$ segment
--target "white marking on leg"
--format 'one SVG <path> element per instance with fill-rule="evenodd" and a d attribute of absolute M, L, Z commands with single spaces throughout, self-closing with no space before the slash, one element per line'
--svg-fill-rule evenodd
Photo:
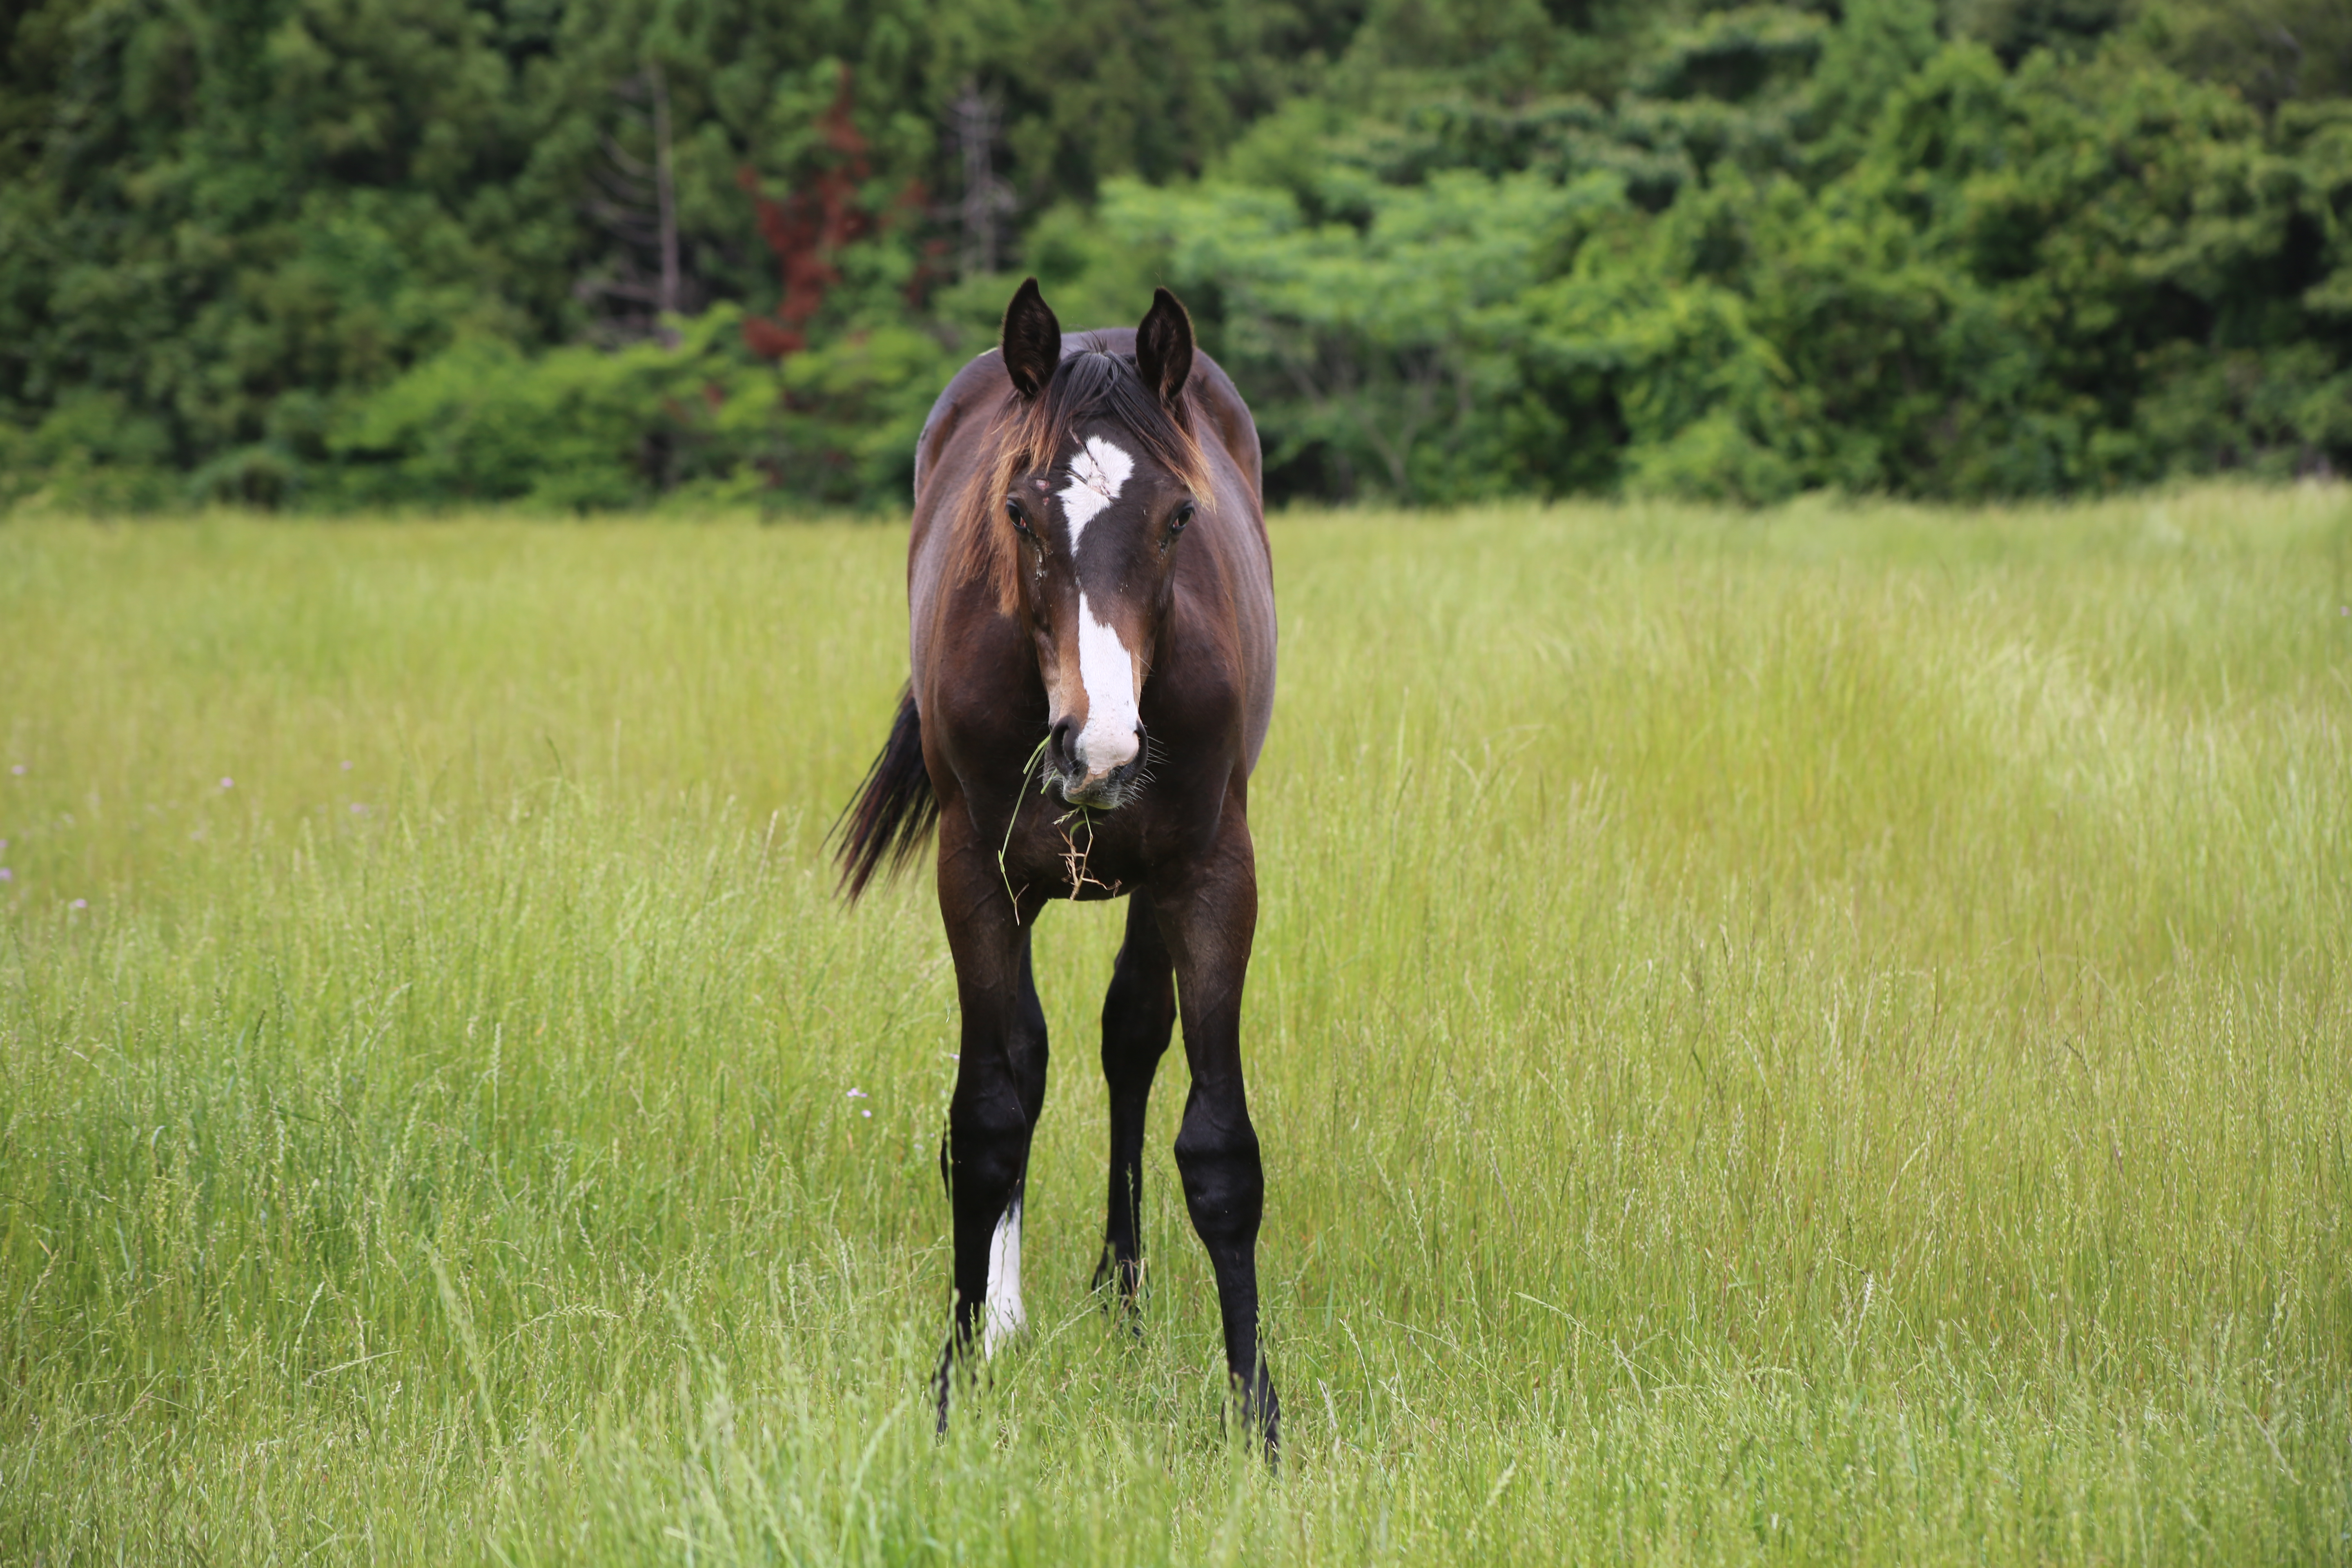
<path fill-rule="evenodd" d="M 1075 746 L 1077 760 L 1089 774 L 1103 773 L 1131 762 L 1139 749 L 1134 661 L 1114 627 L 1095 620 L 1087 595 L 1081 590 L 1078 605 L 1080 673 L 1087 701 L 1087 718 Z"/>
<path fill-rule="evenodd" d="M 1026 1324 L 1020 1287 L 1022 1199 L 1016 1194 L 997 1224 L 990 1246 L 988 1281 L 983 1317 L 982 1343 L 984 1356 L 992 1359 L 999 1344 L 1018 1333 Z"/>
<path fill-rule="evenodd" d="M 1086 526 L 1117 500 L 1134 466 L 1132 457 L 1109 440 L 1097 437 L 1088 438 L 1070 464 L 1071 483 L 1058 493 L 1065 511 L 1073 561 Z"/>

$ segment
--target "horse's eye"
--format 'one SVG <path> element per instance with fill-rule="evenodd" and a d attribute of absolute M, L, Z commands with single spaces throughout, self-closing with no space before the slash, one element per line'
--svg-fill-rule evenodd
<path fill-rule="evenodd" d="M 1024 514 L 1017 500 L 1008 498 L 1005 503 L 1006 514 L 1013 524 L 1022 534 L 1028 535 L 1032 531 Z"/>
<path fill-rule="evenodd" d="M 1193 518 L 1195 511 L 1195 504 L 1189 500 L 1181 504 L 1172 514 L 1171 521 L 1171 535 L 1182 530 Z"/>

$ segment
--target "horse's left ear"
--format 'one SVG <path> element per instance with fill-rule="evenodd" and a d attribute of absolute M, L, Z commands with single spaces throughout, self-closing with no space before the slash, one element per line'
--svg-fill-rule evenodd
<path fill-rule="evenodd" d="M 1138 369 L 1144 383 L 1172 408 L 1189 378 L 1194 353 L 1194 336 L 1188 312 L 1175 296 L 1165 288 L 1157 289 L 1153 304 L 1138 329 L 1136 345 Z"/>
<path fill-rule="evenodd" d="M 1018 395 L 1024 400 L 1034 400 L 1053 378 L 1061 358 L 1061 330 L 1055 315 L 1044 301 L 1035 277 L 1025 279 L 1007 307 L 1002 328 L 1001 351 L 1006 371 Z"/>

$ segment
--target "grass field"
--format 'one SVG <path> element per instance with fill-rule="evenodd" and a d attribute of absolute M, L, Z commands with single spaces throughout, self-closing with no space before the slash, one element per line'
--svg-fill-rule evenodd
<path fill-rule="evenodd" d="M 0 526 L 0 1562 L 2352 1562 L 2352 494 L 2196 490 L 2073 510 L 1951 512 L 1813 503 L 1756 517 L 1628 507 L 1289 517 L 1275 530 L 1285 638 L 1280 706 L 1253 802 L 1265 902 L 1244 1032 L 1271 1190 L 1260 1258 L 1288 1449 L 1270 1476 L 1221 1423 L 1214 1296 L 1172 1176 L 1181 1055 L 1162 1072 L 1147 1170 L 1148 1328 L 1131 1342 L 1092 1299 L 1106 1138 L 1094 1026 L 1119 911 L 1052 910 L 1038 952 L 1058 1061 L 1030 1182 L 1027 1335 L 935 1444 L 922 1392 L 946 1313 L 946 1212 L 934 1164 L 955 1049 L 951 984 L 925 877 L 841 910 L 819 840 L 882 738 L 904 663 L 900 532 L 874 525 L 436 523 Z"/>

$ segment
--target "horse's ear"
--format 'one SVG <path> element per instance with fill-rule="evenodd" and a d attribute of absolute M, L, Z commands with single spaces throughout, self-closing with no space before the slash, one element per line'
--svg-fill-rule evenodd
<path fill-rule="evenodd" d="M 1055 315 L 1044 301 L 1035 278 L 1026 279 L 1008 306 L 1002 326 L 1002 354 L 1015 390 L 1024 400 L 1035 398 L 1051 379 L 1061 358 L 1061 330 Z"/>
<path fill-rule="evenodd" d="M 1153 304 L 1138 329 L 1136 345 L 1138 369 L 1144 382 L 1168 405 L 1173 407 L 1190 375 L 1194 352 L 1194 336 L 1188 312 L 1175 296 L 1165 288 L 1157 289 Z"/>

